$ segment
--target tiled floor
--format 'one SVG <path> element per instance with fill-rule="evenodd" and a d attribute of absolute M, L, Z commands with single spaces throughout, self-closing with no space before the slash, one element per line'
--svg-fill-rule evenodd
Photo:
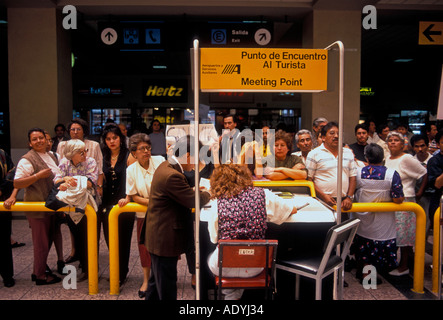
<path fill-rule="evenodd" d="M 95 295 L 89 295 L 87 281 L 77 283 L 77 289 L 64 289 L 62 283 L 46 286 L 36 286 L 31 280 L 33 253 L 30 230 L 26 218 L 16 213 L 13 220 L 13 239 L 27 244 L 25 246 L 13 249 L 14 261 L 14 268 L 16 284 L 13 288 L 5 288 L 0 281 L 0 300 L 140 300 L 137 293 L 143 278 L 136 243 L 136 237 L 134 232 L 130 261 L 130 270 L 127 281 L 121 286 L 119 295 L 109 295 L 109 271 L 107 247 L 102 235 L 100 243 L 99 256 L 99 293 Z M 430 265 L 433 259 L 427 253 L 425 265 L 425 294 L 416 294 L 411 291 L 412 283 L 412 278 L 407 276 L 400 279 L 385 279 L 382 284 L 378 285 L 376 290 L 372 289 L 365 290 L 355 277 L 355 270 L 345 273 L 345 281 L 349 284 L 344 290 L 344 300 L 433 300 L 437 298 L 431 291 L 431 272 Z M 186 260 L 184 256 L 179 261 L 178 300 L 195 300 L 195 290 L 191 288 L 190 281 L 191 277 L 187 269 Z M 66 225 L 62 225 L 62 233 L 64 237 L 64 257 L 68 256 L 70 252 L 70 244 L 69 231 Z M 48 261 L 49 266 L 54 270 L 56 269 L 56 251 L 52 247 Z M 74 263 L 77 267 L 78 262 Z"/>

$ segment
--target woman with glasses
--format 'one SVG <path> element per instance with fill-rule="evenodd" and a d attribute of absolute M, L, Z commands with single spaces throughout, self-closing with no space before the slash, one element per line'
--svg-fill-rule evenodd
<path fill-rule="evenodd" d="M 84 142 L 78 139 L 72 139 L 66 142 L 64 149 L 64 156 L 60 161 L 59 166 L 60 172 L 54 177 L 54 182 L 61 191 L 65 191 L 70 187 L 76 187 L 78 182 L 74 176 L 85 176 L 87 179 L 87 190 L 94 197 L 96 192 L 95 189 L 98 177 L 98 168 L 95 159 L 88 156 L 88 151 Z M 82 281 L 87 279 L 88 264 L 87 257 L 87 222 L 83 215 L 76 214 L 69 214 L 67 218 L 67 222 L 73 238 L 76 248 L 76 253 L 79 258 L 82 271 L 77 280 Z"/>
<path fill-rule="evenodd" d="M 149 195 L 153 176 L 156 169 L 165 159 L 163 156 L 152 156 L 151 153 L 152 148 L 151 141 L 148 135 L 143 133 L 138 133 L 131 136 L 129 140 L 129 148 L 132 155 L 137 161 L 128 166 L 126 173 L 126 198 L 120 200 L 118 205 L 124 206 L 131 200 L 142 205 L 147 206 L 149 201 Z M 137 220 L 137 229 L 138 245 L 141 264 L 143 269 L 143 282 L 138 292 L 139 298 L 144 298 L 147 290 L 151 263 L 150 255 L 144 244 L 140 244 L 140 236 L 146 214 L 146 212 L 136 212 Z"/>
<path fill-rule="evenodd" d="M 109 213 L 113 206 L 118 204 L 119 200 L 126 197 L 126 169 L 129 164 L 128 161 L 129 153 L 125 141 L 125 137 L 122 133 L 118 125 L 114 123 L 109 123 L 105 125 L 101 138 L 103 158 L 103 170 L 104 178 L 102 202 L 97 213 L 98 223 L 98 234 L 100 234 L 101 223 L 103 226 L 103 230 L 106 242 L 109 248 L 109 232 L 108 219 Z M 120 283 L 124 282 L 129 271 L 128 266 L 133 228 L 135 217 L 135 213 L 126 212 L 119 216 L 118 228 L 119 236 L 119 257 Z"/>
<path fill-rule="evenodd" d="M 89 150 L 88 152 L 88 156 L 93 158 L 96 161 L 98 169 L 98 178 L 96 186 L 97 196 L 97 202 L 100 203 L 100 197 L 102 196 L 103 180 L 103 158 L 101 149 L 99 143 L 95 141 L 85 138 L 89 135 L 89 127 L 88 123 L 84 120 L 79 118 L 75 118 L 68 124 L 67 129 L 71 139 L 79 139 L 85 143 L 85 148 Z M 64 261 L 67 263 L 71 263 L 78 260 L 75 250 L 75 244 L 73 243 L 70 256 Z M 64 149 L 66 145 L 67 141 L 61 141 L 58 145 L 57 150 L 57 154 L 62 158 L 64 155 Z"/>

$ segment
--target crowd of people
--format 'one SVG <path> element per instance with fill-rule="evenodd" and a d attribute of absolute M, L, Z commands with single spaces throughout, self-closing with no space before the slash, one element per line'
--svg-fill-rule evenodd
<path fill-rule="evenodd" d="M 109 244 L 108 215 L 113 206 L 134 202 L 147 206 L 148 211 L 119 215 L 119 256 L 120 284 L 127 279 L 133 229 L 136 220 L 138 248 L 143 275 L 143 281 L 138 291 L 139 297 L 148 300 L 175 300 L 177 293 L 177 260 L 185 253 L 192 281 L 195 286 L 195 252 L 191 209 L 195 206 L 195 159 L 190 136 L 181 137 L 173 147 L 168 148 L 159 121 L 153 120 L 151 134 L 136 133 L 128 137 L 125 124 L 106 123 L 98 142 L 88 138 L 89 128 L 87 121 L 76 117 L 67 126 L 56 124 L 54 138 L 40 128 L 31 128 L 28 133 L 29 150 L 15 167 L 8 154 L 0 149 L 0 196 L 6 209 L 15 204 L 19 189 L 24 189 L 24 201 L 42 201 L 53 210 L 68 205 L 77 207 L 76 212 L 27 212 L 26 216 L 31 229 L 34 252 L 34 264 L 31 279 L 37 285 L 48 285 L 60 282 L 61 278 L 51 271 L 47 264 L 48 255 L 53 243 L 57 253 L 57 272 L 63 276 L 64 265 L 79 260 L 79 282 L 87 279 L 87 247 L 85 207 L 90 204 L 97 212 L 98 236 L 102 227 L 105 240 Z M 431 222 L 440 200 L 443 183 L 443 132 L 434 124 L 426 125 L 422 134 L 412 134 L 404 124 L 395 128 L 369 121 L 355 126 L 355 141 L 348 141 L 343 148 L 342 190 L 337 190 L 337 175 L 339 144 L 339 124 L 322 117 L 315 119 L 311 129 L 303 129 L 293 134 L 262 125 L 262 135 L 246 142 L 238 130 L 236 115 L 225 115 L 224 129 L 218 140 L 209 147 L 211 161 L 198 161 L 199 176 L 210 180 L 210 188 L 200 187 L 200 206 L 216 200 L 208 226 L 211 239 L 215 244 L 220 239 L 264 239 L 267 222 L 281 223 L 297 209 L 282 202 L 271 191 L 253 187 L 253 179 L 282 180 L 313 180 L 317 196 L 327 205 L 334 206 L 339 198 L 343 211 L 351 209 L 354 202 L 416 202 L 423 206 Z M 408 212 L 383 213 L 360 212 L 349 214 L 362 220 L 351 251 L 357 262 L 357 276 L 363 280 L 365 265 L 374 265 L 379 272 L 395 276 L 408 275 L 415 241 L 415 214 Z M 14 286 L 11 238 L 11 212 L 0 214 L 0 273 L 6 287 Z M 63 222 L 68 225 L 71 237 L 71 252 L 64 258 L 60 226 Z M 218 254 L 214 252 L 207 263 L 216 275 Z M 241 290 L 225 291 L 225 299 L 241 298 Z M 255 270 L 240 270 L 240 276 L 252 276 Z M 397 258 L 398 247 L 401 253 L 400 262 Z"/>

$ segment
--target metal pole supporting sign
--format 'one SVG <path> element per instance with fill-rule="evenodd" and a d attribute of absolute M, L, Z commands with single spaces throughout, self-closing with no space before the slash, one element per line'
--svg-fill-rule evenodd
<path fill-rule="evenodd" d="M 194 55 L 193 56 L 194 76 L 193 80 L 194 96 L 194 148 L 195 180 L 195 248 L 196 260 L 195 264 L 196 270 L 196 300 L 200 300 L 200 243 L 199 239 L 200 235 L 199 229 L 200 225 L 200 208 L 199 173 L 199 89 L 200 91 L 199 82 L 199 40 L 194 40 L 193 50 Z"/>

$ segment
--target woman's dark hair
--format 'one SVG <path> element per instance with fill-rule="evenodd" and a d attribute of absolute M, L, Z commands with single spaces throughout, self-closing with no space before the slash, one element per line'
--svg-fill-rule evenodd
<path fill-rule="evenodd" d="M 379 164 L 383 162 L 384 156 L 384 152 L 383 148 L 379 145 L 374 143 L 371 143 L 364 148 L 364 153 L 365 157 L 368 161 L 369 164 Z"/>
<path fill-rule="evenodd" d="M 74 118 L 76 119 L 72 119 L 70 123 L 68 124 L 67 129 L 68 133 L 70 130 L 72 125 L 75 124 L 79 124 L 82 128 L 84 136 L 85 137 L 89 135 L 89 127 L 88 122 L 80 118 Z"/>
<path fill-rule="evenodd" d="M 120 152 L 119 157 L 117 161 L 119 161 L 126 156 L 128 149 L 126 145 L 125 137 L 122 133 L 120 128 L 117 124 L 113 123 L 109 123 L 104 126 L 104 128 L 101 137 L 101 147 L 103 155 L 103 159 L 107 162 L 109 163 L 111 160 L 111 152 L 109 148 L 106 143 L 106 138 L 109 133 L 112 133 L 120 137 Z"/>
<path fill-rule="evenodd" d="M 41 132 L 45 137 L 45 130 L 42 129 L 37 127 L 35 127 L 28 130 L 28 140 L 30 143 L 30 135 L 34 132 Z"/>
<path fill-rule="evenodd" d="M 288 153 L 290 153 L 292 149 L 292 136 L 288 133 L 282 130 L 278 130 L 275 134 L 275 142 L 277 142 L 279 140 L 283 140 L 286 144 L 288 149 Z"/>

